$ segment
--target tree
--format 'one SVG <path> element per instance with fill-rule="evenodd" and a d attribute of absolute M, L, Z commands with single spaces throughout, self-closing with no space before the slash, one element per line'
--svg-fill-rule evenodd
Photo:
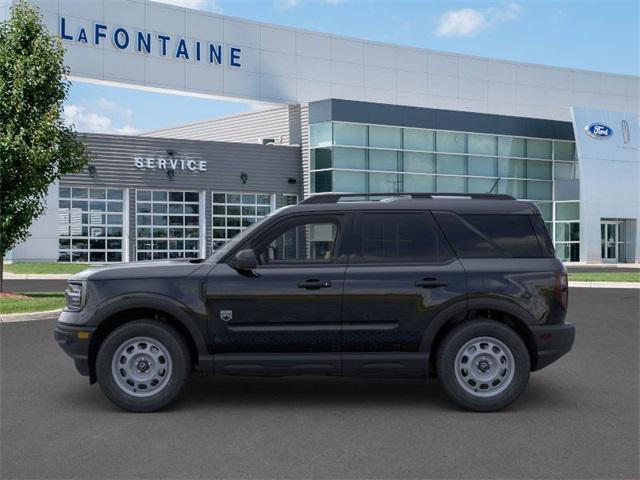
<path fill-rule="evenodd" d="M 14 246 L 28 237 L 30 224 L 46 209 L 46 196 L 49 186 L 62 175 L 81 171 L 90 159 L 87 149 L 77 138 L 72 126 L 65 125 L 63 118 L 63 103 L 67 96 L 70 84 L 67 79 L 68 69 L 64 63 L 64 49 L 59 38 L 49 33 L 37 9 L 22 0 L 13 6 L 11 18 L 0 23 L 0 293 L 2 289 L 3 258 Z"/>

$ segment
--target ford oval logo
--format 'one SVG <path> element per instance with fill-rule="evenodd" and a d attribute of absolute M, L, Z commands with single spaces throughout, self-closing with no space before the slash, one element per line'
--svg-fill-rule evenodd
<path fill-rule="evenodd" d="M 602 139 L 606 139 L 610 138 L 613 134 L 613 130 L 609 127 L 603 124 L 599 123 L 593 123 L 584 128 L 586 132 L 591 138 Z"/>

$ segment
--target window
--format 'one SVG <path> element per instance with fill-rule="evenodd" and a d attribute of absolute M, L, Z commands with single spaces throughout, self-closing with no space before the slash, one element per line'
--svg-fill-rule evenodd
<path fill-rule="evenodd" d="M 495 243 L 506 256 L 517 258 L 536 258 L 541 256 L 538 240 L 528 215 L 502 215 L 475 214 L 471 215 L 462 215 L 462 218 L 483 235 Z"/>
<path fill-rule="evenodd" d="M 198 258 L 200 254 L 200 216 L 199 193 L 195 191 L 166 191 L 136 190 L 136 257 L 138 261 L 181 258 Z"/>
<path fill-rule="evenodd" d="M 123 190 L 117 189 L 74 187 L 59 187 L 58 222 L 59 262 L 121 262 L 123 258 L 123 224 L 124 213 L 123 200 Z"/>
<path fill-rule="evenodd" d="M 212 192 L 212 249 L 216 250 L 245 229 L 273 211 L 273 196 L 268 193 L 245 193 L 223 192 Z M 297 196 L 294 196 L 297 204 Z"/>
<path fill-rule="evenodd" d="M 373 213 L 371 214 L 362 214 L 360 218 L 359 239 L 355 254 L 364 262 L 440 263 L 451 259 L 453 255 L 449 247 L 430 214 L 420 213 Z"/>
<path fill-rule="evenodd" d="M 447 212 L 439 212 L 434 214 L 447 239 L 451 242 L 458 256 L 464 258 L 472 258 L 503 257 L 504 255 L 495 248 L 482 234 L 465 222 L 458 215 Z"/>
<path fill-rule="evenodd" d="M 297 222 L 289 222 L 275 232 L 268 232 L 266 238 L 258 241 L 258 247 L 256 247 L 256 253 L 262 265 L 297 263 L 330 263 L 333 259 L 338 231 L 338 221 L 324 218 L 312 221 L 304 220 Z"/>
<path fill-rule="evenodd" d="M 387 148 L 398 149 L 402 148 L 402 129 L 393 127 L 388 127 L 370 126 L 369 131 L 369 147 Z"/>
<path fill-rule="evenodd" d="M 367 132 L 367 126 L 365 125 L 335 123 L 334 126 L 334 144 L 338 145 L 355 146 L 367 146 L 368 137 Z"/>
<path fill-rule="evenodd" d="M 310 126 L 310 131 L 311 147 L 322 146 L 328 146 L 332 144 L 332 123 L 328 122 L 323 123 L 315 124 Z"/>
<path fill-rule="evenodd" d="M 298 201 L 298 195 L 296 194 L 283 194 L 283 206 L 297 205 Z"/>

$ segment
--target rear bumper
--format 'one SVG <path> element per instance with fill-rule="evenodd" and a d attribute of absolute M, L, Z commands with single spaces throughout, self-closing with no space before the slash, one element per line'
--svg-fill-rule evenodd
<path fill-rule="evenodd" d="M 54 337 L 56 341 L 60 346 L 74 361 L 76 368 L 81 375 L 88 376 L 90 375 L 88 356 L 90 340 L 95 329 L 88 327 L 80 327 L 58 322 L 54 330 Z"/>
<path fill-rule="evenodd" d="M 555 361 L 570 351 L 573 345 L 575 336 L 575 325 L 568 323 L 556 325 L 534 326 L 530 327 L 533 334 L 536 345 L 537 353 L 537 360 L 534 366 L 533 371 L 542 369 Z"/>

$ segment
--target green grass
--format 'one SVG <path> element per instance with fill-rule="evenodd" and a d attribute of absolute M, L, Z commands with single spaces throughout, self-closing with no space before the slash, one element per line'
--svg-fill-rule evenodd
<path fill-rule="evenodd" d="M 64 294 L 60 292 L 40 292 L 36 293 L 28 293 L 20 294 L 29 297 L 22 299 L 0 297 L 0 314 L 35 312 L 59 309 L 64 306 Z"/>
<path fill-rule="evenodd" d="M 569 273 L 569 280 L 572 281 L 607 282 L 640 282 L 640 272 L 575 272 L 573 273 Z"/>
<path fill-rule="evenodd" d="M 4 270 L 11 273 L 18 274 L 72 274 L 77 273 L 91 267 L 91 264 L 81 263 L 58 263 L 53 262 L 49 263 L 13 263 L 4 265 Z"/>

